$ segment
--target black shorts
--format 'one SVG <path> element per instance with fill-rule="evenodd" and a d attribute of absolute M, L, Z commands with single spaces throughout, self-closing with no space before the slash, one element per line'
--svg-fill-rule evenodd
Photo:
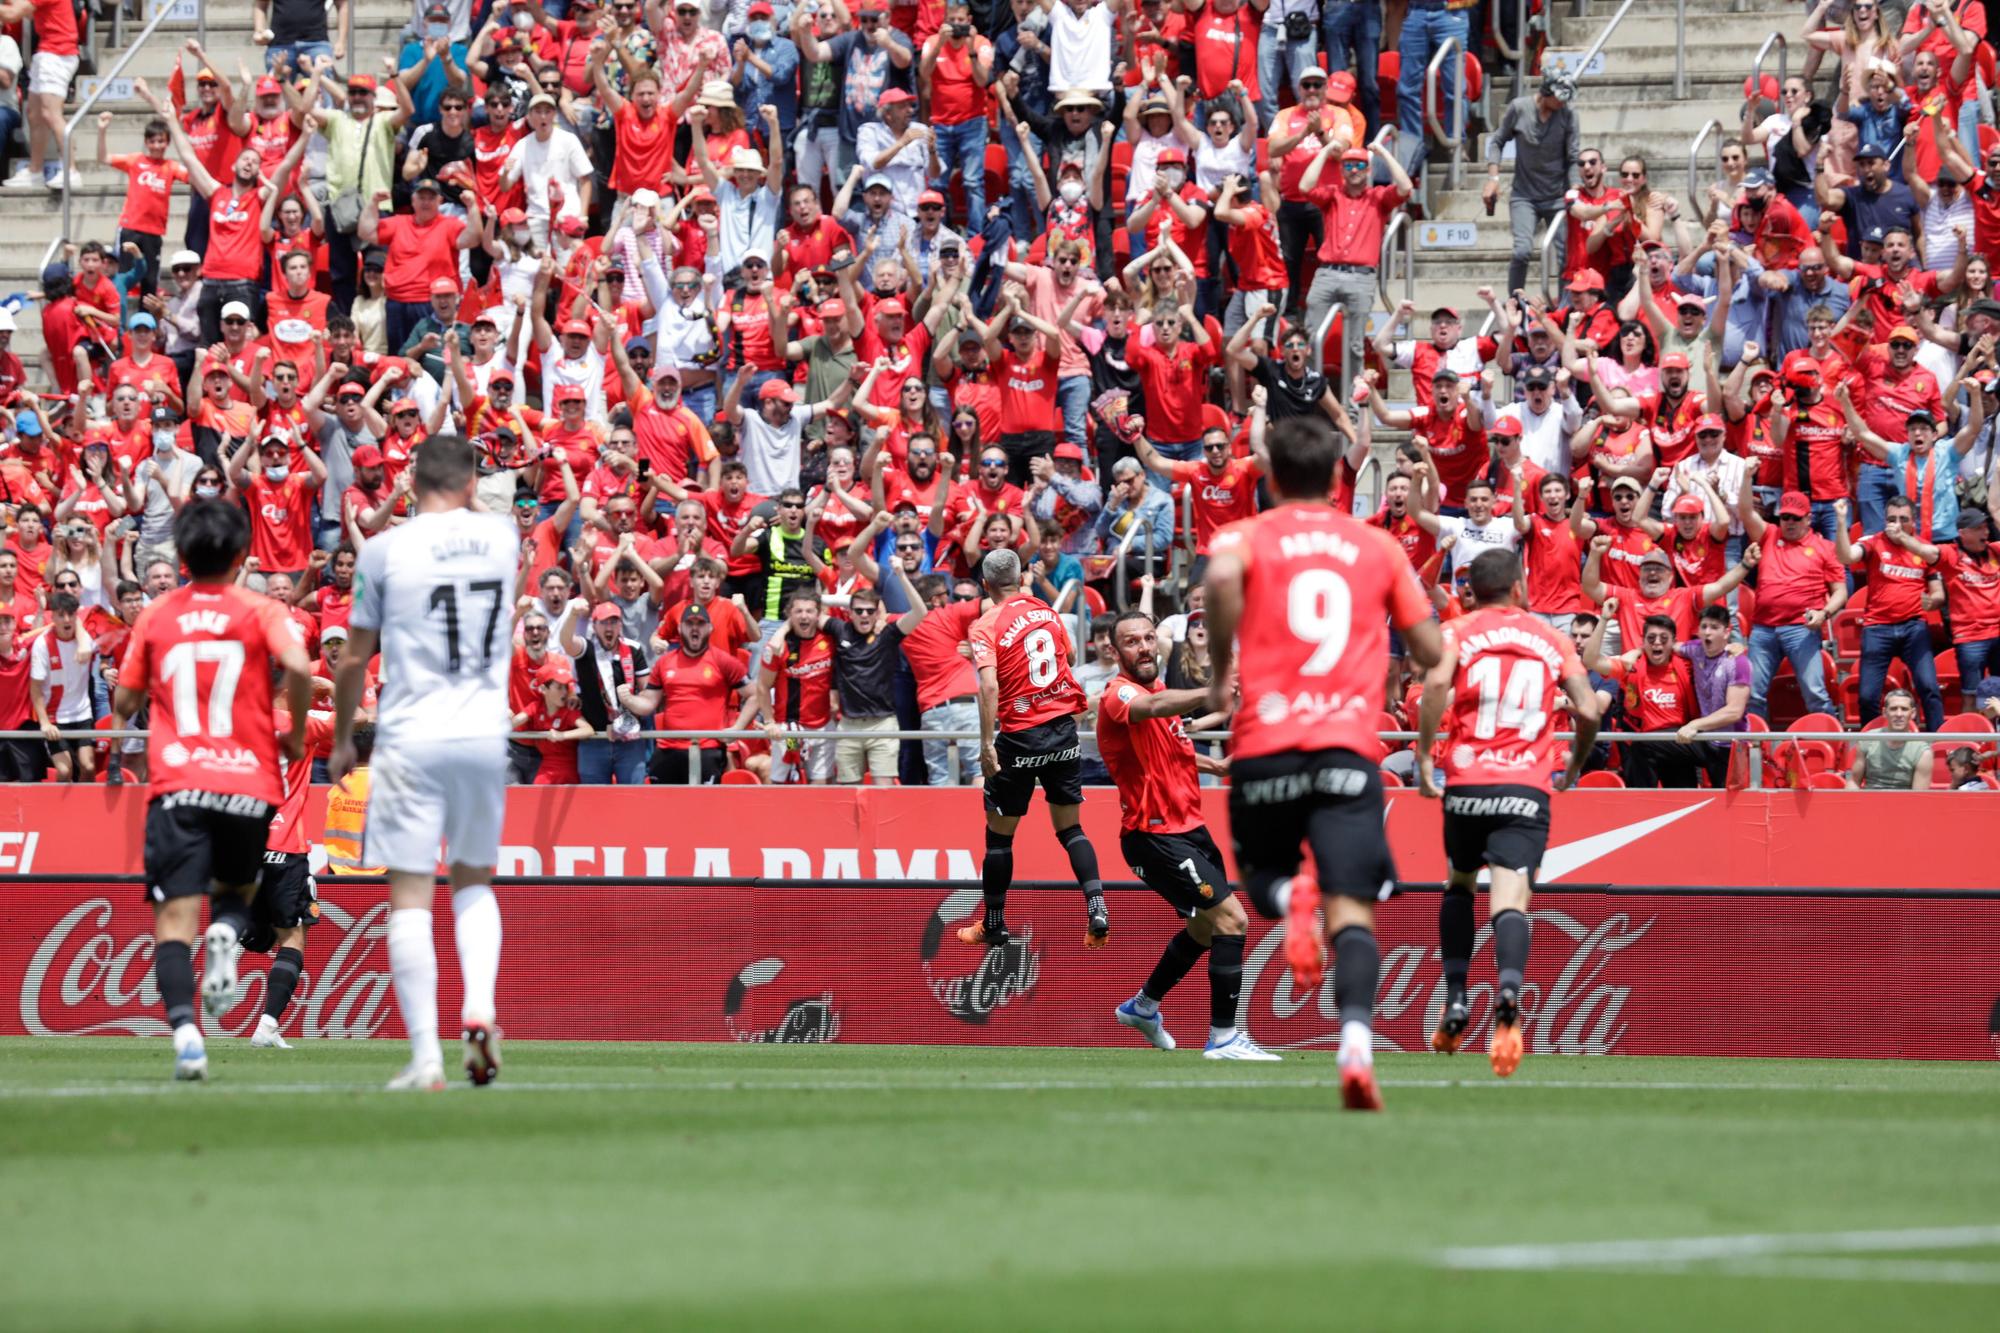
<path fill-rule="evenodd" d="M 144 856 L 147 901 L 157 904 L 176 898 L 209 894 L 215 882 L 235 886 L 257 884 L 262 869 L 269 827 L 276 809 L 270 803 L 248 797 L 179 789 L 153 798 L 148 806 L 144 837 Z"/>
<path fill-rule="evenodd" d="M 1224 901 L 1231 893 L 1221 855 L 1206 827 L 1199 827 L 1180 833 L 1121 832 L 1120 852 L 1139 879 L 1168 902 L 1179 915 L 1190 918 Z"/>
<path fill-rule="evenodd" d="M 275 946 L 279 933 L 302 925 L 308 927 L 316 923 L 320 915 L 315 882 L 307 854 L 266 851 L 264 857 L 260 887 L 251 905 L 251 927 L 241 940 L 244 949 L 253 952 L 270 952 Z"/>
<path fill-rule="evenodd" d="M 1381 777 L 1376 764 L 1349 750 L 1330 749 L 1310 752 L 1289 752 L 1232 760 L 1229 805 L 1234 848 L 1239 874 L 1246 880 L 1274 881 L 1294 874 L 1301 862 L 1301 843 L 1310 843 L 1322 891 L 1364 901 L 1384 900 L 1394 892 L 1396 871 L 1384 828 Z"/>
<path fill-rule="evenodd" d="M 1473 874 L 1482 868 L 1493 867 L 1524 872 L 1533 879 L 1546 848 L 1550 827 L 1550 803 L 1548 794 L 1536 788 L 1511 784 L 1451 786 L 1443 797 L 1443 826 L 1446 857 L 1452 872 Z"/>
<path fill-rule="evenodd" d="M 1018 731 L 998 733 L 995 742 L 1001 772 L 985 780 L 985 809 L 1004 816 L 1019 817 L 1027 812 L 1035 787 L 1040 784 L 1050 805 L 1077 805 L 1082 802 L 1081 745 L 1073 714 Z"/>

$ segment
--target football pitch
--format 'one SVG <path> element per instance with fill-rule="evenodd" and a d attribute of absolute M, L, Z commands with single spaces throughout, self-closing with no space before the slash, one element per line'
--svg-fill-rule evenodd
<path fill-rule="evenodd" d="M 394 1097 L 376 1090 L 407 1056 L 402 1042 L 317 1042 L 278 1052 L 213 1041 L 208 1085 L 171 1085 L 166 1040 L 0 1040 L 0 1328 L 237 1328 L 1251 1329 L 1994 1329 L 2000 1318 L 2000 1065 L 1530 1057 L 1512 1081 L 1493 1080 L 1482 1055 L 1382 1058 L 1386 1115 L 1341 1114 L 1331 1053 L 1288 1054 L 1282 1064 L 1220 1064 L 1180 1051 L 513 1043 L 496 1087 Z"/>

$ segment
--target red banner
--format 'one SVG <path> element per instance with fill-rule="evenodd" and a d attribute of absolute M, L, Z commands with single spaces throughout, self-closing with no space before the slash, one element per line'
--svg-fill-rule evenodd
<path fill-rule="evenodd" d="M 1130 1045 L 1135 1039 L 1110 1014 L 1144 979 L 1178 922 L 1161 902 L 1140 890 L 1113 894 L 1114 933 L 1106 950 L 1084 951 L 1081 902 L 1072 892 L 1021 893 L 1009 911 L 1019 935 L 1006 949 L 984 954 L 957 944 L 952 930 L 978 912 L 978 889 L 855 889 L 820 883 L 742 890 L 613 887 L 586 883 L 502 888 L 506 935 L 499 996 L 502 1023 L 521 1038 L 1080 1045 Z M 1576 893 L 1538 899 L 1526 997 L 1528 1050 L 1536 1053 L 1878 1058 L 1983 1058 L 2000 961 L 2000 900 L 1867 899 Z M 0 890 L 0 1034 L 161 1034 L 164 1029 L 152 976 L 151 913 L 136 885 L 15 886 Z M 386 951 L 384 890 L 331 883 L 309 940 L 307 967 L 283 1030 L 309 1038 L 399 1035 Z M 1433 894 L 1408 894 L 1381 909 L 1380 1040 L 1396 1050 L 1423 1050 L 1442 1000 Z M 1268 1045 L 1324 1047 L 1338 1040 L 1331 977 L 1317 993 L 1296 994 L 1281 961 L 1281 930 L 1253 921 L 1239 1020 Z M 1206 976 L 1199 966 L 1166 1002 L 1169 1028 L 1184 1046 L 1204 1041 L 1208 1008 Z M 212 1032 L 247 1036 L 263 1006 L 264 958 L 245 957 L 246 995 Z M 439 895 L 440 1011 L 448 1023 L 459 1007 L 447 901 Z M 1476 1050 L 1490 1016 L 1491 946 L 1482 927 L 1473 962 Z"/>
<path fill-rule="evenodd" d="M 522 787 L 510 790 L 500 874 L 526 878 L 655 877 L 762 877 L 820 882 L 845 879 L 976 879 L 983 833 L 980 797 L 970 789 Z M 1877 794 L 1841 792 L 1585 791 L 1558 794 L 1543 882 L 1739 887 L 1987 889 L 1993 887 L 1990 851 L 1967 822 L 1984 809 L 1979 796 L 1953 793 Z M 145 789 L 0 785 L 0 876 L 135 874 L 140 870 Z M 1438 804 L 1400 790 L 1389 794 L 1387 824 L 1400 871 L 1407 880 L 1436 882 L 1444 873 Z M 1068 878 L 1067 860 L 1040 813 L 1031 813 L 1018 840 L 1016 873 L 1025 878 Z M 1117 804 L 1110 790 L 1090 792 L 1084 816 L 1108 878 L 1130 877 L 1117 853 Z M 1227 848 L 1225 795 L 1216 788 L 1207 793 L 1210 828 Z M 309 829 L 323 824 L 321 797 L 315 794 L 305 816 Z"/>

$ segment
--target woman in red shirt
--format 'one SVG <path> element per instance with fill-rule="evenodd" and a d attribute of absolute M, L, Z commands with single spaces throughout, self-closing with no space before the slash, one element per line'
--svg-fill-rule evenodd
<path fill-rule="evenodd" d="M 537 738 L 529 743 L 542 755 L 533 785 L 575 785 L 581 782 L 576 760 L 580 741 L 594 737 L 594 729 L 582 717 L 574 688 L 574 678 L 569 664 L 551 656 L 534 672 L 535 696 L 525 709 L 512 715 L 512 728 L 518 732 L 552 732 L 553 738 Z"/>
<path fill-rule="evenodd" d="M 282 266 L 284 256 L 295 251 L 306 253 L 313 258 L 313 271 L 317 280 L 328 273 L 328 255 L 324 242 L 324 217 L 318 203 L 309 190 L 301 193 L 279 197 L 274 191 L 266 202 L 261 225 L 262 236 L 269 254 L 270 290 L 275 294 L 283 291 Z"/>
<path fill-rule="evenodd" d="M 888 367 L 886 356 L 874 362 L 854 396 L 853 406 L 876 432 L 883 448 L 887 450 L 895 467 L 903 468 L 907 458 L 909 437 L 923 433 L 939 440 L 946 437 L 946 423 L 930 400 L 928 389 L 920 377 L 905 379 L 900 389 L 897 408 L 879 407 L 869 399 L 878 376 Z"/>

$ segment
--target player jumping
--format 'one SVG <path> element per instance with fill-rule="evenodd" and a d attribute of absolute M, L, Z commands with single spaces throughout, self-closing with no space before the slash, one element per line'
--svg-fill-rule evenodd
<path fill-rule="evenodd" d="M 212 923 L 203 936 L 202 1002 L 210 1015 L 224 1014 L 236 1001 L 238 941 L 248 928 L 269 827 L 282 793 L 278 757 L 301 761 L 312 672 L 300 635 L 277 602 L 245 592 L 233 583 L 251 536 L 244 510 L 217 500 L 186 504 L 173 522 L 174 543 L 192 582 L 156 600 L 141 613 L 119 671 L 113 709 L 121 723 L 150 701 L 149 770 L 152 795 L 147 808 L 144 849 L 147 895 L 155 911 L 155 975 L 173 1040 L 175 1079 L 196 1080 L 207 1077 L 205 1046 L 195 1015 L 192 946 L 200 927 L 200 896 L 212 896 Z M 272 663 L 281 668 L 293 725 L 282 740 L 272 726 Z"/>
<path fill-rule="evenodd" d="M 1013 550 L 995 550 L 981 564 L 982 581 L 993 606 L 972 628 L 970 640 L 979 681 L 978 695 L 987 833 L 982 875 L 983 919 L 958 931 L 960 942 L 996 947 L 1006 943 L 1005 899 L 1012 880 L 1013 836 L 1039 782 L 1045 791 L 1052 823 L 1086 899 L 1086 948 L 1099 949 L 1108 941 L 1110 927 L 1095 851 L 1081 826 L 1081 746 L 1074 719 L 1088 704 L 1070 669 L 1071 642 L 1061 616 L 1037 597 L 1021 591 L 1021 565 Z"/>
<path fill-rule="evenodd" d="M 1469 577 L 1479 607 L 1443 629 L 1442 655 L 1424 679 L 1417 748 L 1419 789 L 1426 798 L 1439 797 L 1431 751 L 1448 706 L 1450 723 L 1445 752 L 1444 837 L 1449 872 L 1438 919 L 1446 992 L 1443 1012 L 1432 1038 L 1433 1050 L 1454 1053 L 1468 1024 L 1467 975 L 1475 937 L 1474 891 L 1480 869 L 1490 870 L 1489 903 L 1497 978 L 1489 1056 L 1495 1074 L 1506 1078 L 1518 1067 L 1523 1051 L 1518 1002 L 1531 941 L 1530 894 L 1549 835 L 1551 755 L 1561 737 L 1552 726 L 1560 687 L 1576 725 L 1562 787 L 1575 783 L 1598 730 L 1598 707 L 1592 687 L 1570 639 L 1522 609 L 1526 599 L 1521 562 L 1512 552 L 1493 549 L 1472 560 Z"/>
<path fill-rule="evenodd" d="M 1103 759 L 1117 787 L 1121 806 L 1120 852 L 1137 875 L 1187 920 L 1184 928 L 1170 940 L 1140 992 L 1115 1010 L 1116 1021 L 1141 1033 L 1156 1047 L 1171 1051 L 1176 1045 L 1160 1014 L 1160 1002 L 1206 953 L 1210 988 L 1210 1028 L 1204 1058 L 1276 1062 L 1281 1057 L 1266 1051 L 1236 1025 L 1244 959 L 1246 913 L 1228 886 L 1221 855 L 1202 820 L 1198 772 L 1227 773 L 1227 765 L 1195 750 L 1183 722 L 1184 715 L 1207 706 L 1207 689 L 1168 690 L 1160 682 L 1155 622 L 1137 610 L 1121 614 L 1111 629 L 1120 670 L 1107 684 L 1098 705 L 1098 740 Z"/>
<path fill-rule="evenodd" d="M 389 1083 L 390 1090 L 440 1090 L 445 1086 L 438 1029 L 432 914 L 440 841 L 448 850 L 456 945 L 462 974 L 465 1069 L 475 1086 L 491 1082 L 501 1067 L 495 999 L 503 930 L 492 885 L 505 806 L 509 723 L 506 691 L 519 536 L 507 518 L 472 509 L 477 478 L 472 446 L 459 436 L 427 438 L 412 464 L 417 513 L 410 521 L 368 541 L 359 559 L 348 643 L 335 674 L 335 739 L 328 770 L 336 783 L 357 763 L 352 731 L 369 661 L 381 647 L 383 667 L 364 841 L 366 860 L 389 868 L 388 945 L 394 988 L 412 1047 L 411 1065 Z"/>
<path fill-rule="evenodd" d="M 1318 914 L 1322 885 L 1332 896 L 1324 929 L 1333 939 L 1335 998 L 1342 1022 L 1338 1055 L 1343 1103 L 1349 1109 L 1381 1109 L 1372 1060 L 1372 1017 L 1381 956 L 1373 930 L 1373 903 L 1394 889 L 1395 871 L 1384 828 L 1375 721 L 1383 708 L 1388 625 L 1401 631 L 1410 659 L 1426 670 L 1439 659 L 1440 636 L 1427 599 L 1397 540 L 1326 504 L 1341 450 L 1325 420 L 1301 417 L 1281 421 L 1270 431 L 1267 473 L 1278 498 L 1275 508 L 1216 531 L 1205 581 L 1212 670 L 1210 704 L 1219 711 L 1229 707 L 1232 657 L 1243 703 L 1233 722 L 1230 811 L 1236 862 L 1252 904 L 1262 915 L 1286 919 L 1285 954 L 1298 988 L 1317 988 L 1326 965 Z M 1309 843 L 1316 871 L 1302 868 L 1301 841 Z"/>
<path fill-rule="evenodd" d="M 283 764 L 283 798 L 270 826 L 259 891 L 252 904 L 252 923 L 240 941 L 245 952 L 272 953 L 273 959 L 268 971 L 265 1009 L 249 1042 L 252 1047 L 290 1049 L 279 1030 L 303 968 L 306 931 L 320 918 L 315 883 L 308 861 L 309 840 L 302 819 L 311 783 L 313 757 L 324 753 L 332 738 L 331 715 L 323 712 L 308 713 L 304 740 L 305 758 Z M 281 709 L 274 720 L 279 735 L 290 731 L 292 723 Z"/>

